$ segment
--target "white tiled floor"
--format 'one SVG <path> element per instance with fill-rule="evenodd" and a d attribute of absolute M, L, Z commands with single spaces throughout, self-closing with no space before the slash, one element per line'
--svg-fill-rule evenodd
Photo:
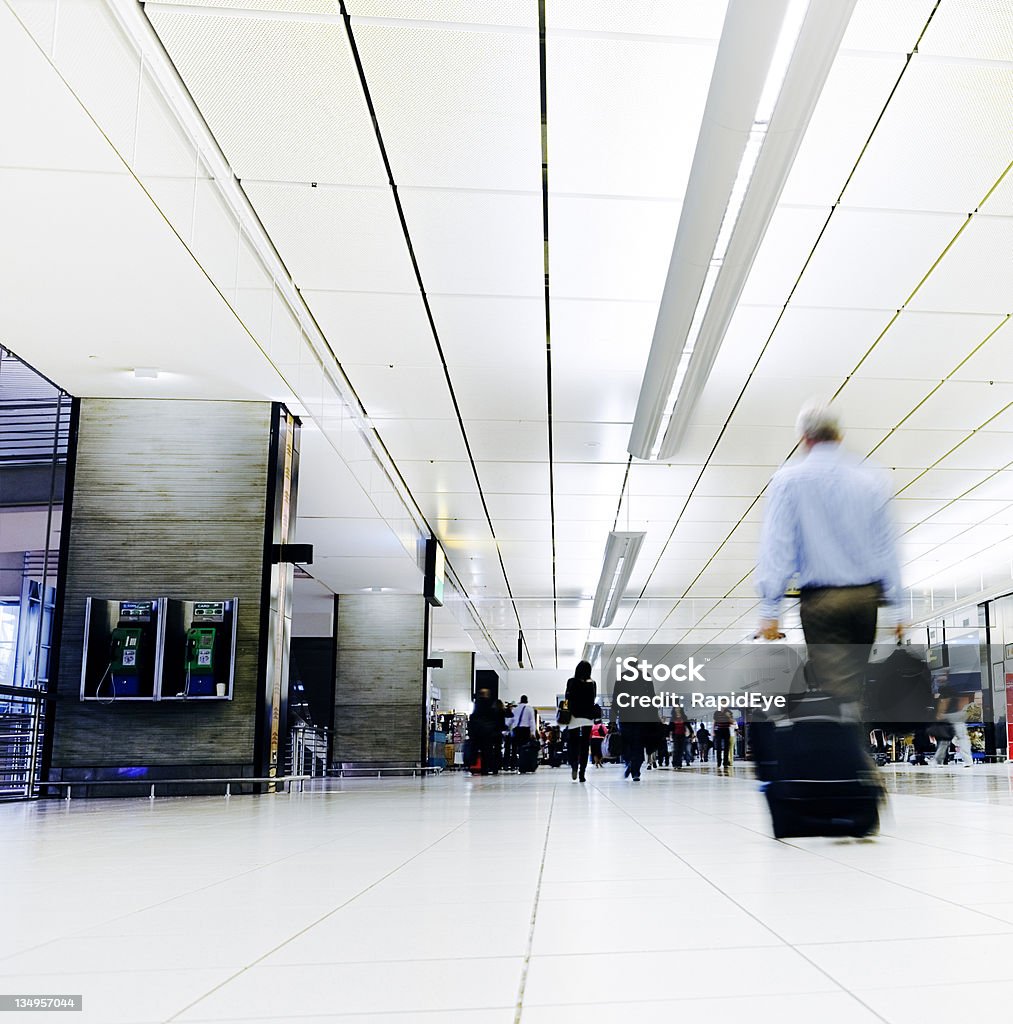
<path fill-rule="evenodd" d="M 0 936 L 0 993 L 84 994 L 85 1011 L 72 1019 L 100 1024 L 236 1021 L 365 1024 L 557 1024 L 565 1021 L 679 1019 L 834 1024 L 976 1017 L 1004 1021 L 1013 991 L 1013 784 L 1006 766 L 959 769 L 888 769 L 883 773 L 892 797 L 876 841 L 772 841 L 764 803 L 745 766 L 726 777 L 700 770 L 647 772 L 639 787 L 623 781 L 616 767 L 591 772 L 583 788 L 563 770 L 479 780 L 451 773 L 438 779 L 336 782 L 330 791 L 260 798 L 0 804 L 0 856 L 6 882 Z M 11 1012 L 2 1024 L 44 1019 Z"/>

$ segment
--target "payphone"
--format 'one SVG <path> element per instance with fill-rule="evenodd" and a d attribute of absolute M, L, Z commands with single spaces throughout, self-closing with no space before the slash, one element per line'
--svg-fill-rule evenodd
<path fill-rule="evenodd" d="M 161 636 L 164 602 L 159 599 L 119 601 L 88 598 L 86 604 L 85 632 L 82 665 L 81 699 L 110 703 L 120 700 L 155 700 L 161 665 Z"/>
<path fill-rule="evenodd" d="M 170 600 L 168 604 L 166 637 L 165 666 L 160 700 L 231 699 L 235 656 L 237 599 L 214 601 Z"/>

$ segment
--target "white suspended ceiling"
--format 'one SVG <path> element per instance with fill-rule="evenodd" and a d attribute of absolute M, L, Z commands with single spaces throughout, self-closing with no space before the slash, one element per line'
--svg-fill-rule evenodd
<path fill-rule="evenodd" d="M 1004 468 L 1013 462 L 1012 173 L 1013 35 L 1006 4 L 974 0 L 860 0 L 683 449 L 670 465 L 629 465 L 625 450 L 725 8 L 712 0 L 622 4 L 556 0 L 546 6 L 547 211 L 543 206 L 537 6 L 532 3 L 349 1 L 351 31 L 397 193 L 392 188 L 338 5 L 322 0 L 248 0 L 210 4 L 148 4 L 150 19 L 418 508 L 437 535 L 501 654 L 512 661 L 521 624 L 530 668 L 569 664 L 588 640 L 742 639 L 756 615 L 751 578 L 766 480 L 795 447 L 792 427 L 798 404 L 814 395 L 839 396 L 853 446 L 893 472 L 912 616 L 999 584 L 1008 571 L 1013 497 Z M 71 24 L 83 43 L 71 51 L 81 99 L 113 141 L 151 164 L 149 194 L 174 224 L 198 221 L 207 275 L 244 309 L 244 322 L 268 356 L 297 380 L 312 369 L 300 360 L 300 325 L 287 323 L 229 257 L 227 231 L 215 238 L 214 190 L 164 118 L 133 138 L 125 97 L 137 97 L 138 77 L 88 56 L 83 44 L 102 11 L 100 0 L 63 0 L 58 25 L 38 0 L 14 2 L 47 52 Z M 390 557 L 368 487 L 342 508 L 342 473 L 331 487 L 304 482 L 304 533 L 330 550 L 333 585 L 376 585 Z M 649 531 L 627 598 L 611 630 L 587 629 L 606 534 L 614 525 Z M 82 170 L 108 159 L 101 147 L 81 145 Z M 38 166 L 27 148 L 0 165 Z M 36 131 L 30 145 L 42 155 L 52 140 Z M 548 215 L 548 310 L 543 220 Z"/>

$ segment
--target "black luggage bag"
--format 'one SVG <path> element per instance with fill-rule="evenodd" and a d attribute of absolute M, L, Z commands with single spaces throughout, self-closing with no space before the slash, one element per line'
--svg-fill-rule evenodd
<path fill-rule="evenodd" d="M 770 811 L 775 838 L 820 836 L 831 837 L 842 836 L 863 837 L 878 830 L 880 804 L 883 792 L 863 747 L 861 732 L 856 724 L 839 721 L 826 698 L 810 692 L 797 711 L 798 717 L 790 722 L 776 724 L 764 722 L 758 730 L 752 727 L 757 774 L 768 783 L 764 790 Z"/>
<path fill-rule="evenodd" d="M 518 748 L 518 767 L 521 774 L 534 773 L 537 769 L 539 764 L 540 752 L 540 745 L 535 741 L 530 741 Z"/>

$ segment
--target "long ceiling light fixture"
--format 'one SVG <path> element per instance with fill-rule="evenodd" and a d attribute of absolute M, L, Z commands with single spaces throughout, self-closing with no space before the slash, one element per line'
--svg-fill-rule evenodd
<path fill-rule="evenodd" d="M 621 599 L 627 586 L 645 536 L 645 532 L 627 532 L 611 531 L 608 537 L 601 574 L 594 597 L 591 615 L 591 625 L 598 628 L 610 626 L 615 616 Z"/>
<path fill-rule="evenodd" d="M 639 459 L 670 458 L 677 450 L 694 405 L 708 377 L 857 0 L 730 0 L 722 33 L 628 449 Z"/>

